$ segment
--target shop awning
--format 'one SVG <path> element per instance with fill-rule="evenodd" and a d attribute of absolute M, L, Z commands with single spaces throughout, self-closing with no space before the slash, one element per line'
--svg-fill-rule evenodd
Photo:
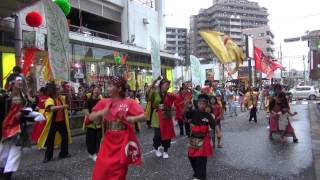
<path fill-rule="evenodd" d="M 97 46 L 104 47 L 110 47 L 110 48 L 122 50 L 135 53 L 147 55 L 150 55 L 150 51 L 147 50 L 147 49 L 122 43 L 120 42 L 110 40 L 98 37 L 92 37 L 94 36 L 86 37 L 85 35 L 78 33 L 73 32 L 69 32 L 69 36 L 71 41 L 76 41 L 80 42 L 84 44 L 93 44 Z M 182 57 L 176 56 L 168 53 L 162 52 L 160 52 L 160 56 L 164 58 L 169 59 L 175 61 L 182 61 L 183 59 Z"/>

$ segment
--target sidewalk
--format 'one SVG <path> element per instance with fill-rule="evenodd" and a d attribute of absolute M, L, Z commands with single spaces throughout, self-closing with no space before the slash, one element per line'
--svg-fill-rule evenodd
<path fill-rule="evenodd" d="M 313 153 L 315 165 L 316 179 L 319 180 L 320 180 L 320 105 L 319 103 L 317 104 L 309 104 L 309 106 L 310 124 L 312 133 L 312 137 Z"/>

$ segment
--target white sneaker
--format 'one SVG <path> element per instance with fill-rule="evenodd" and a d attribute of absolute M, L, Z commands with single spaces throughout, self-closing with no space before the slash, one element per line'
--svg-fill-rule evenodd
<path fill-rule="evenodd" d="M 97 155 L 95 153 L 93 156 L 93 161 L 95 162 L 97 158 Z"/>
<path fill-rule="evenodd" d="M 97 155 L 95 154 L 91 155 L 90 153 L 89 155 L 89 159 L 93 160 L 95 162 L 97 158 Z"/>
<path fill-rule="evenodd" d="M 155 154 L 157 157 L 161 157 L 162 155 L 161 151 L 160 151 L 158 147 L 158 150 L 155 150 Z"/>
<path fill-rule="evenodd" d="M 168 159 L 169 157 L 168 153 L 167 152 L 163 152 L 163 159 Z"/>

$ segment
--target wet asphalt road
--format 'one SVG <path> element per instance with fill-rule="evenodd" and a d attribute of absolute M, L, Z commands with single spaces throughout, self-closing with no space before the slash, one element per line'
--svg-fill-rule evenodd
<path fill-rule="evenodd" d="M 314 164 L 313 160 L 308 109 L 308 105 L 304 104 L 296 104 L 292 106 L 292 110 L 300 113 L 293 118 L 293 125 L 299 140 L 298 144 L 292 143 L 292 138 L 288 138 L 285 142 L 280 141 L 278 136 L 275 136 L 274 140 L 270 141 L 268 137 L 267 121 L 265 112 L 259 111 L 257 124 L 248 122 L 249 117 L 248 112 L 239 114 L 237 118 L 231 118 L 226 115 L 226 119 L 222 122 L 223 141 L 224 148 L 216 149 L 214 156 L 208 159 L 207 172 L 207 179 L 219 179 L 223 180 L 228 179 L 252 180 L 263 179 L 315 179 Z M 85 146 L 84 136 L 73 137 L 73 143 L 70 147 L 71 158 L 62 160 L 55 160 L 46 164 L 41 163 L 45 153 L 34 148 L 24 150 L 22 162 L 19 171 L 14 175 L 14 179 L 18 180 L 55 179 L 70 179 L 75 180 L 90 179 L 94 162 L 88 159 Z M 153 129 L 143 129 L 142 133 L 138 135 L 143 149 L 143 163 L 141 167 L 130 166 L 127 178 L 129 180 L 185 180 L 192 179 L 192 170 L 187 157 L 187 138 L 178 136 L 172 143 L 169 153 L 170 158 L 166 160 L 154 156 L 152 145 Z"/>

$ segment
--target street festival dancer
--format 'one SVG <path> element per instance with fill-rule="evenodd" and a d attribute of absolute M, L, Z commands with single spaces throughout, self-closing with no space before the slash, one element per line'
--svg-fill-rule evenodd
<path fill-rule="evenodd" d="M 29 145 L 28 140 L 29 138 L 26 131 L 26 116 L 29 116 L 29 118 L 35 119 L 36 117 L 41 116 L 40 113 L 33 112 L 30 108 L 25 111 L 25 108 L 27 104 L 27 99 L 22 90 L 23 86 L 23 79 L 18 76 L 11 82 L 11 88 L 10 86 L 11 93 L 5 101 L 5 118 L 2 123 L 2 137 L 0 145 L 0 161 L 1 177 L 5 179 L 11 179 L 12 174 L 17 171 L 21 160 L 22 148 L 25 146 Z M 44 120 L 44 117 L 40 117 L 40 120 Z"/>
<path fill-rule="evenodd" d="M 52 160 L 53 156 L 54 145 L 61 145 L 61 150 L 59 154 L 59 159 L 67 158 L 71 156 L 68 150 L 68 144 L 71 144 L 72 140 L 71 139 L 71 132 L 69 124 L 69 115 L 67 110 L 68 106 L 66 103 L 64 96 L 59 96 L 57 90 L 58 90 L 57 86 L 53 83 L 47 83 L 46 87 L 49 98 L 45 102 L 45 106 L 46 114 L 45 112 L 47 122 L 45 127 L 39 138 L 37 146 L 38 148 L 42 148 L 46 147 L 45 157 L 43 163 L 46 163 Z"/>
<path fill-rule="evenodd" d="M 134 122 L 145 121 L 145 116 L 143 108 L 134 100 L 126 97 L 126 82 L 122 77 L 110 76 L 108 82 L 108 94 L 110 98 L 100 100 L 92 110 L 92 112 L 89 116 L 89 120 L 101 123 L 105 131 L 103 138 L 94 168 L 92 178 L 94 180 L 125 180 L 129 164 L 141 165 L 141 149 L 134 131 L 133 126 Z"/>
<path fill-rule="evenodd" d="M 98 151 L 100 146 L 102 134 L 102 130 L 101 125 L 91 121 L 88 118 L 89 114 L 92 113 L 92 108 L 102 99 L 101 94 L 101 87 L 95 85 L 95 86 L 92 87 L 92 91 L 90 96 L 89 97 L 86 101 L 85 106 L 85 116 L 84 127 L 86 131 L 86 142 L 87 150 L 89 154 L 89 158 L 93 160 L 94 161 L 96 161 Z"/>
<path fill-rule="evenodd" d="M 213 150 L 211 146 L 211 140 L 209 134 L 209 125 L 215 131 L 215 122 L 214 117 L 209 113 L 205 111 L 208 106 L 209 96 L 202 94 L 198 96 L 198 109 L 189 111 L 186 114 L 187 119 L 191 122 L 191 132 L 189 140 L 188 155 L 193 171 L 194 171 L 193 178 L 202 180 L 206 179 L 206 173 L 207 157 L 213 156 Z"/>
<path fill-rule="evenodd" d="M 274 95 L 271 100 L 269 108 L 270 108 L 269 126 L 270 126 L 269 132 L 269 136 L 270 140 L 273 140 L 273 134 L 276 133 L 280 133 L 282 137 L 289 135 L 293 136 L 293 142 L 296 143 L 298 142 L 298 138 L 297 140 L 293 127 L 288 119 L 287 124 L 284 130 L 285 131 L 281 131 L 281 126 L 279 129 L 279 121 L 282 113 L 283 114 L 289 113 L 292 116 L 297 114 L 295 113 L 291 113 L 289 103 L 288 103 L 284 93 L 280 91 L 282 89 L 280 84 L 276 84 L 274 87 Z"/>
<path fill-rule="evenodd" d="M 46 89 L 45 87 L 41 87 L 39 91 L 41 92 L 37 98 L 36 102 L 38 111 L 43 115 L 45 115 L 45 101 L 49 98 L 46 94 Z M 40 122 L 35 122 L 33 126 L 33 129 L 31 134 L 31 138 L 30 138 L 33 142 L 37 143 L 40 136 L 45 126 L 46 122 L 47 121 L 42 121 Z"/>
<path fill-rule="evenodd" d="M 172 113 L 171 108 L 173 104 L 175 98 L 173 94 L 169 93 L 168 94 L 168 90 L 170 85 L 170 81 L 166 79 L 162 79 L 159 84 L 159 88 L 155 91 L 153 91 L 151 97 L 152 97 L 151 101 L 153 109 L 152 116 L 151 125 L 154 129 L 153 145 L 155 149 L 155 154 L 158 158 L 162 156 L 165 159 L 169 158 L 168 151 L 171 143 L 171 139 L 175 137 L 175 133 L 172 118 Z M 160 149 L 161 145 L 163 148 L 163 154 Z"/>
<path fill-rule="evenodd" d="M 175 95 L 174 103 L 176 110 L 176 114 L 175 118 L 178 123 L 180 131 L 180 135 L 183 136 L 184 134 L 184 130 L 185 128 L 186 135 L 189 136 L 190 134 L 190 125 L 189 123 L 185 121 L 184 115 L 185 113 L 188 109 L 192 102 L 192 92 L 190 91 L 185 83 L 183 83 L 181 88 L 178 93 L 178 94 Z"/>

